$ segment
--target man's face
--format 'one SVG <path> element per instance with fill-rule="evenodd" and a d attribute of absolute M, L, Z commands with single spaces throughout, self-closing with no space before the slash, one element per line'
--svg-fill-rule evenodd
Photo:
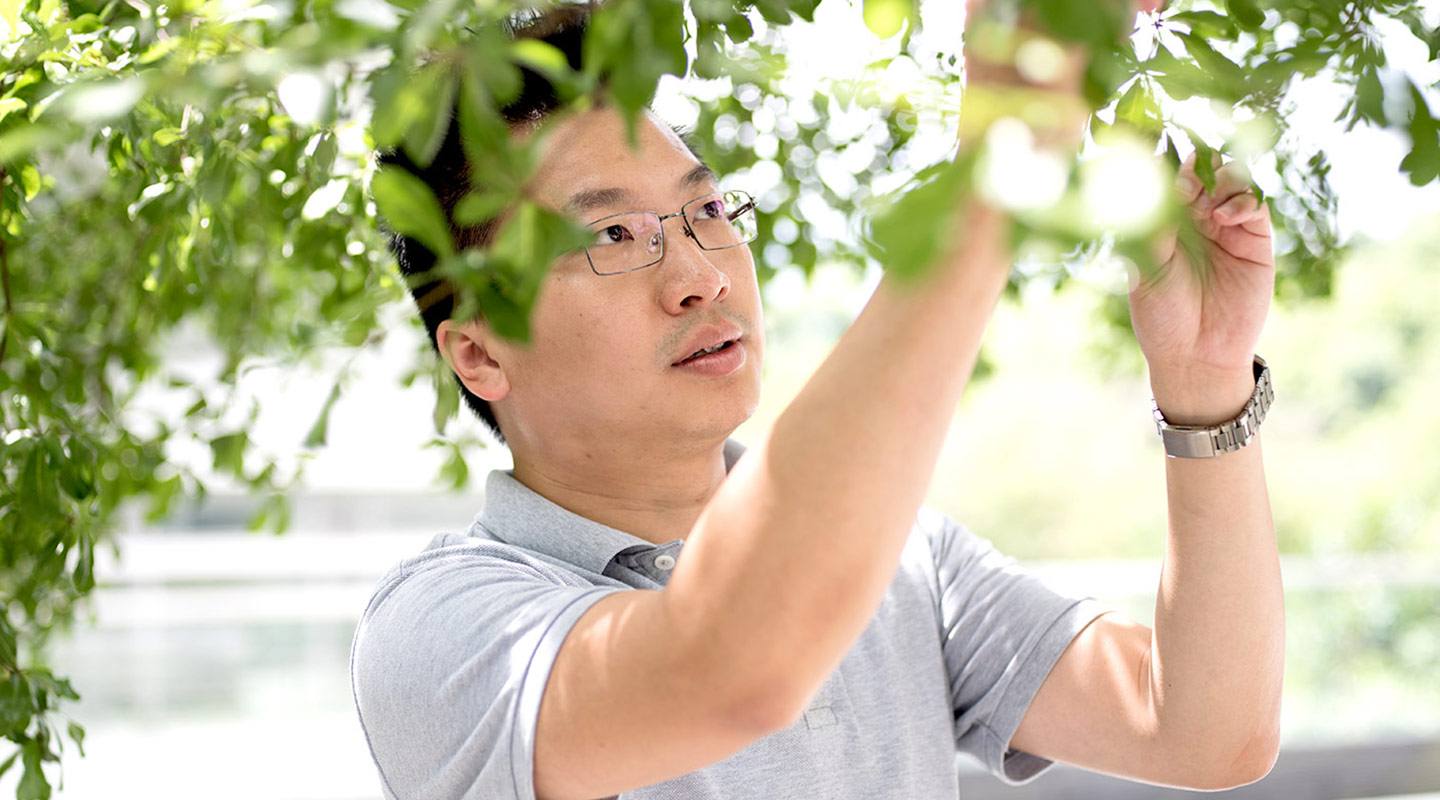
<path fill-rule="evenodd" d="M 615 275 L 597 276 L 583 252 L 566 255 L 552 265 L 532 313 L 532 341 L 526 346 L 504 343 L 494 356 L 504 368 L 510 391 L 493 406 L 512 446 L 524 442 L 532 451 L 563 447 L 573 452 L 614 442 L 638 443 L 661 436 L 670 441 L 724 437 L 754 412 L 758 399 L 764 343 L 763 319 L 752 254 L 748 245 L 705 251 L 686 232 L 682 217 L 664 219 L 664 258 L 649 268 Z M 674 132 L 647 114 L 639 120 L 638 149 L 631 149 L 621 114 L 611 110 L 593 110 L 560 122 L 548 139 L 533 189 L 541 202 L 583 224 L 626 211 L 653 211 L 665 217 L 686 203 L 717 190 L 714 180 Z M 708 358 L 685 361 L 696 349 L 728 340 L 735 340 Z M 603 230 L 592 249 L 612 244 L 622 231 Z"/>

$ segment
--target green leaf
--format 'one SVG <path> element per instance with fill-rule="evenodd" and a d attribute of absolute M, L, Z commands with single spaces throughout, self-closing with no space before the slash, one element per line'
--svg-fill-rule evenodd
<path fill-rule="evenodd" d="M 431 163 L 443 142 L 454 114 L 455 96 L 459 81 L 458 77 L 443 67 L 431 67 L 412 77 L 406 90 L 415 93 L 421 111 L 416 114 L 404 137 L 404 150 L 414 163 L 423 167 Z"/>
<path fill-rule="evenodd" d="M 1166 19 L 1171 22 L 1178 22 L 1186 24 L 1194 34 L 1209 39 L 1217 39 L 1233 40 L 1238 34 L 1238 29 L 1235 23 L 1231 18 L 1212 11 L 1190 11 L 1173 14 Z"/>
<path fill-rule="evenodd" d="M 1165 91 L 1174 100 L 1184 100 L 1196 96 L 1206 96 L 1221 90 L 1227 98 L 1238 99 L 1239 95 L 1230 89 L 1218 86 L 1194 61 L 1178 59 L 1161 46 L 1150 60 L 1144 63 L 1145 70 Z"/>
<path fill-rule="evenodd" d="M 471 192 L 463 197 L 455 206 L 453 213 L 456 223 L 460 225 L 473 225 L 497 218 L 513 201 L 513 196 L 496 192 Z"/>
<path fill-rule="evenodd" d="M 725 24 L 726 34 L 733 44 L 738 44 L 747 41 L 754 36 L 754 28 L 748 17 L 741 13 L 735 13 Z"/>
<path fill-rule="evenodd" d="M 1099 52 L 1111 49 L 1118 41 L 1122 33 L 1121 4 L 1110 0 L 1099 0 L 1095 2 L 1076 2 L 1072 0 L 1029 0 L 1028 8 L 1036 13 L 1047 31 L 1054 36 L 1083 44 L 1093 51 Z"/>
<path fill-rule="evenodd" d="M 868 240 L 871 253 L 887 271 L 908 279 L 922 275 L 936 262 L 953 235 L 952 226 L 954 211 L 961 199 L 963 192 L 969 189 L 974 157 L 966 157 L 959 161 L 942 163 L 921 173 L 918 185 L 893 199 L 887 207 L 872 218 Z"/>
<path fill-rule="evenodd" d="M 716 79 L 725 76 L 726 66 L 724 36 L 716 23 L 701 22 L 696 39 L 696 56 L 692 64 L 693 73 L 701 78 Z"/>
<path fill-rule="evenodd" d="M 524 344 L 530 342 L 530 332 L 527 307 L 501 288 L 492 285 L 486 287 L 480 292 L 478 301 L 485 314 L 488 323 L 503 337 Z"/>
<path fill-rule="evenodd" d="M 542 54 L 546 44 L 535 40 L 528 40 L 532 44 L 522 47 L 498 37 L 494 31 L 487 27 L 467 46 L 464 63 L 467 80 L 471 80 L 471 89 L 479 91 L 496 108 L 507 105 L 517 98 L 523 88 L 523 74 L 513 59 L 519 57 L 554 61 Z M 557 88 L 562 90 L 570 84 L 556 70 Z M 568 62 L 560 57 L 565 66 L 564 74 L 568 74 Z M 542 67 L 536 71 L 547 74 Z"/>
<path fill-rule="evenodd" d="M 1150 90 L 1146 81 L 1141 78 L 1135 80 L 1117 103 L 1116 110 L 1116 122 L 1124 121 L 1135 127 L 1145 131 L 1158 131 L 1161 125 L 1161 114 L 1158 102 Z"/>
<path fill-rule="evenodd" d="M 51 788 L 41 768 L 44 751 L 39 739 L 30 739 L 24 742 L 22 760 L 24 767 L 23 775 L 16 789 L 16 800 L 50 800 Z"/>
<path fill-rule="evenodd" d="M 93 547 L 83 546 L 80 551 L 72 578 L 76 589 L 82 593 L 86 593 L 93 589 L 95 584 L 93 572 Z"/>
<path fill-rule="evenodd" d="M 250 531 L 257 531 L 268 525 L 274 533 L 279 534 L 285 532 L 289 527 L 291 511 L 291 505 L 286 495 L 282 494 L 271 494 L 266 500 L 259 510 L 249 518 L 247 526 Z"/>
<path fill-rule="evenodd" d="M 0 619 L 0 665 L 12 669 L 18 668 L 16 643 L 14 633 L 4 621 Z M 0 706 L 5 702 L 5 696 L 0 693 Z M 3 726 L 0 726 L 0 734 L 3 734 Z M 3 687 L 0 687 L 0 692 L 3 692 Z"/>
<path fill-rule="evenodd" d="M 213 456 L 213 466 L 216 471 L 237 476 L 241 475 L 243 471 L 243 457 L 248 441 L 248 435 L 244 431 L 217 437 L 210 442 Z"/>
<path fill-rule="evenodd" d="M 11 672 L 0 684 L 0 735 L 12 741 L 17 741 L 23 738 L 25 731 L 34 715 L 34 706 L 30 687 L 24 676 L 15 672 Z"/>
<path fill-rule="evenodd" d="M 1216 151 L 1205 142 L 1198 134 L 1186 129 L 1195 148 L 1196 158 L 1194 169 L 1196 175 L 1200 180 L 1206 192 L 1213 194 L 1216 187 Z"/>
<path fill-rule="evenodd" d="M 1253 0 L 1226 0 L 1226 7 L 1231 18 L 1241 27 L 1247 30 L 1257 30 L 1262 27 L 1265 20 L 1265 16 L 1256 5 Z"/>
<path fill-rule="evenodd" d="M 73 721 L 67 722 L 67 730 L 68 734 L 79 750 L 82 757 L 84 756 L 83 744 L 85 735 L 85 729 L 80 725 Z"/>
<path fill-rule="evenodd" d="M 322 407 L 321 411 L 304 439 L 302 446 L 306 448 L 316 448 L 324 445 L 326 441 L 329 416 L 334 405 L 340 396 L 341 392 L 341 384 L 338 378 Z"/>
<path fill-rule="evenodd" d="M 512 55 L 515 61 L 543 75 L 552 82 L 570 80 L 572 73 L 566 56 L 555 46 L 537 39 L 521 39 L 511 45 Z"/>
<path fill-rule="evenodd" d="M 0 19 L 4 20 L 7 26 L 7 39 L 13 39 L 18 37 L 18 25 L 21 11 L 25 5 L 25 0 L 0 0 Z"/>
<path fill-rule="evenodd" d="M 1184 43 L 1189 54 L 1211 79 L 1213 85 L 1225 90 L 1224 97 L 1234 97 L 1243 95 L 1246 90 L 1246 75 L 1244 70 L 1238 65 L 1218 52 L 1201 37 L 1191 34 L 1176 34 Z"/>
<path fill-rule="evenodd" d="M 452 448 L 452 453 L 440 470 L 440 476 L 450 483 L 450 489 L 457 490 L 463 489 L 468 483 L 469 469 L 461 449 L 457 446 Z"/>
<path fill-rule="evenodd" d="M 454 251 L 454 245 L 442 208 L 429 187 L 418 177 L 403 169 L 389 168 L 380 170 L 373 178 L 371 188 L 377 207 L 393 229 L 402 234 L 415 238 L 440 258 L 449 257 Z"/>
<path fill-rule="evenodd" d="M 156 131 L 152 137 L 156 143 L 162 146 L 168 146 L 184 138 L 184 134 L 180 128 L 172 127 L 167 127 Z"/>
<path fill-rule="evenodd" d="M 436 399 L 432 414 L 432 420 L 437 434 L 443 435 L 449 420 L 455 418 L 458 412 L 460 401 L 460 393 L 454 382 L 454 374 L 443 363 L 435 369 L 435 376 Z"/>
<path fill-rule="evenodd" d="M 104 24 L 100 18 L 94 14 L 84 14 L 79 16 L 64 26 L 67 34 L 84 34 L 91 33 L 104 29 Z"/>
<path fill-rule="evenodd" d="M 180 475 L 175 475 L 158 483 L 151 492 L 150 499 L 150 506 L 146 513 L 145 520 L 149 522 L 157 522 L 165 518 L 169 514 L 175 499 L 183 488 L 183 483 Z"/>
<path fill-rule="evenodd" d="M 41 177 L 35 164 L 31 163 L 23 166 L 20 171 L 19 176 L 21 185 L 23 189 L 26 201 L 33 199 L 39 192 L 42 186 Z"/>
<path fill-rule="evenodd" d="M 667 73 L 682 77 L 686 72 L 687 60 L 684 44 L 686 33 L 683 4 L 668 0 L 617 0 L 600 6 L 593 16 L 583 44 L 583 56 L 586 72 L 593 78 L 606 74 L 611 98 L 631 122 L 631 136 L 634 141 L 634 120 L 653 96 L 661 76 Z M 789 11 L 783 13 L 788 22 Z M 774 0 L 782 6 L 784 0 Z M 767 13 L 762 3 L 762 14 Z"/>
<path fill-rule="evenodd" d="M 1386 123 L 1384 108 L 1384 90 L 1378 76 L 1378 72 L 1373 66 L 1362 70 L 1357 82 L 1355 99 L 1357 117 L 1383 127 Z"/>
<path fill-rule="evenodd" d="M 1409 125 L 1412 147 L 1400 164 L 1401 171 L 1409 174 L 1412 185 L 1423 186 L 1440 177 L 1440 135 L 1437 131 L 1436 121 L 1429 111 L 1425 95 L 1411 82 L 1412 117 Z"/>
<path fill-rule="evenodd" d="M 8 97 L 10 98 L 0 99 L 0 122 L 11 113 L 25 109 L 28 105 L 26 101 L 17 97 Z"/>
<path fill-rule="evenodd" d="M 765 21 L 773 25 L 785 25 L 791 22 L 791 12 L 785 0 L 755 0 L 755 6 Z"/>
<path fill-rule="evenodd" d="M 584 247 L 590 242 L 591 236 L 588 230 L 549 210 L 530 202 L 523 202 L 515 210 L 500 230 L 490 250 L 490 257 L 504 262 L 528 277 L 526 284 L 537 286 L 554 260 L 564 254 Z"/>
<path fill-rule="evenodd" d="M 330 176 L 338 151 L 338 144 L 336 136 L 332 133 L 318 134 L 319 138 L 315 145 L 313 156 L 314 165 L 321 176 Z"/>
<path fill-rule="evenodd" d="M 863 18 L 868 29 L 881 39 L 887 39 L 899 33 L 909 23 L 913 28 L 916 11 L 914 0 L 863 0 Z"/>

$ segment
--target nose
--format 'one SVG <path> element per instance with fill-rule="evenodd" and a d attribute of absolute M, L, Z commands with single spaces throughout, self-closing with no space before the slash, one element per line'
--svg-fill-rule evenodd
<path fill-rule="evenodd" d="M 690 309 L 721 301 L 729 294 L 731 282 L 730 276 L 711 260 L 709 251 L 702 250 L 688 229 L 684 228 L 684 220 L 677 218 L 676 222 L 682 227 L 684 235 L 667 235 L 665 253 L 656 271 L 659 278 L 660 302 L 669 314 L 679 315 Z"/>

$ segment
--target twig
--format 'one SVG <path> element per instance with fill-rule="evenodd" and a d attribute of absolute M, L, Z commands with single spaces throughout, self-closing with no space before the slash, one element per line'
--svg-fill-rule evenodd
<path fill-rule="evenodd" d="M 11 332 L 13 313 L 13 305 L 8 256 L 8 243 L 3 231 L 0 231 L 0 291 L 3 291 L 5 331 L 0 336 L 0 367 L 3 367 L 4 359 L 8 342 Z M 0 165 L 0 193 L 3 193 L 8 175 L 8 170 Z"/>

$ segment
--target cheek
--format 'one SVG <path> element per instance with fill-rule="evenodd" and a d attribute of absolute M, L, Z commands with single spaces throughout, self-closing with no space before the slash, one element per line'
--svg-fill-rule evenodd
<path fill-rule="evenodd" d="M 625 306 L 622 298 L 599 295 L 592 281 L 553 274 L 537 304 L 532 321 L 532 339 L 536 360 L 546 372 L 563 371 L 574 381 L 621 380 L 623 371 L 635 369 L 637 355 L 643 356 L 643 343 L 638 341 L 640 327 L 632 320 L 628 322 L 614 311 Z"/>

